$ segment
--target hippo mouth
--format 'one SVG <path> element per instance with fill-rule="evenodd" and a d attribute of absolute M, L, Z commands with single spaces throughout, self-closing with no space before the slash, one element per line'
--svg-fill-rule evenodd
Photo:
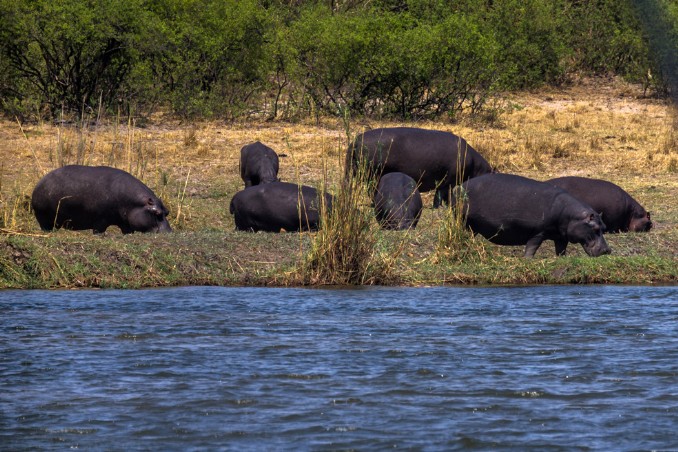
<path fill-rule="evenodd" d="M 589 256 L 594 257 L 598 257 L 607 254 L 611 254 L 611 250 L 605 241 L 601 236 L 601 240 L 582 245 L 585 251 Z"/>
<path fill-rule="evenodd" d="M 651 215 L 648 211 L 645 215 L 639 216 L 635 216 L 630 220 L 629 225 L 629 231 L 636 232 L 649 232 L 654 226 L 654 225 L 651 219 Z"/>
<path fill-rule="evenodd" d="M 166 221 L 159 222 L 154 229 L 153 232 L 158 233 L 167 233 L 172 232 L 172 229 L 167 221 L 165 220 Z"/>
<path fill-rule="evenodd" d="M 654 225 L 653 222 L 648 220 L 648 221 L 643 224 L 642 225 L 641 227 L 636 230 L 639 232 L 648 232 L 652 229 Z"/>

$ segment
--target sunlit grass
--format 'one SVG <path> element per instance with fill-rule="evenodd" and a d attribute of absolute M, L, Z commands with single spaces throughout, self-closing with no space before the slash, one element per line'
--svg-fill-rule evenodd
<path fill-rule="evenodd" d="M 232 196 L 244 187 L 237 170 L 241 146 L 258 140 L 273 148 L 280 156 L 280 178 L 285 181 L 325 188 L 336 196 L 344 174 L 343 155 L 348 144 L 348 127 L 354 136 L 369 128 L 405 125 L 446 130 L 462 136 L 498 170 L 543 180 L 564 175 L 577 175 L 607 179 L 622 186 L 650 211 L 658 225 L 648 236 L 657 240 L 631 236 L 610 241 L 615 254 L 615 241 L 619 241 L 619 255 L 629 257 L 648 254 L 655 249 L 662 255 L 678 252 L 678 203 L 678 134 L 673 109 L 662 100 L 639 98 L 642 89 L 617 83 L 508 95 L 496 103 L 501 114 L 488 119 L 463 118 L 457 123 L 433 122 L 399 123 L 357 119 L 348 124 L 345 118 L 329 118 L 297 123 L 275 122 L 226 123 L 221 121 L 189 123 L 159 118 L 141 126 L 132 118 L 103 117 L 86 125 L 41 123 L 19 124 L 11 117 L 0 121 L 0 234 L 41 234 L 30 208 L 30 192 L 43 174 L 66 163 L 115 166 L 134 174 L 159 195 L 171 211 L 169 218 L 174 230 L 181 233 L 227 233 L 231 239 L 248 244 L 285 242 L 284 253 L 289 253 L 288 241 L 297 240 L 296 255 L 286 263 L 299 264 L 312 246 L 313 235 L 301 235 L 298 239 L 282 236 L 262 238 L 261 234 L 233 234 L 234 224 L 227 207 Z M 431 193 L 424 193 L 425 208 L 418 229 L 405 235 L 378 231 L 372 248 L 389 275 L 404 275 L 408 282 L 470 280 L 472 275 L 463 269 L 456 273 L 438 273 L 437 266 L 449 267 L 456 260 L 457 244 L 467 232 L 461 228 L 453 229 L 454 219 L 442 209 L 433 211 Z M 520 269 L 504 260 L 520 256 L 523 248 L 498 247 L 478 238 L 474 259 L 461 258 L 477 272 L 482 272 L 478 265 Z M 272 244 L 267 256 L 251 257 L 255 262 L 281 259 L 281 252 Z M 551 259 L 551 246 L 538 258 Z M 363 211 L 373 216 L 370 208 L 361 200 Z M 251 246 L 243 246 L 239 251 L 247 254 Z"/>

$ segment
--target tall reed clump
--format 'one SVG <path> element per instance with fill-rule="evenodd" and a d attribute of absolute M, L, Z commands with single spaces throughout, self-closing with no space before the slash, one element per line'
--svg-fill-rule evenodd
<path fill-rule="evenodd" d="M 457 153 L 456 172 L 456 186 L 453 190 L 446 206 L 443 207 L 442 220 L 439 227 L 435 259 L 457 262 L 469 260 L 478 261 L 486 257 L 486 252 L 483 241 L 475 236 L 466 226 L 465 218 L 468 207 L 468 196 L 462 184 L 464 177 L 464 163 L 466 159 L 466 149 L 459 148 Z"/>
<path fill-rule="evenodd" d="M 303 277 L 306 282 L 313 284 L 338 285 L 365 285 L 382 283 L 388 280 L 391 266 L 385 254 L 379 252 L 378 247 L 381 231 L 375 220 L 371 207 L 371 194 L 374 188 L 374 181 L 370 176 L 366 164 L 361 164 L 352 176 L 347 176 L 333 200 L 331 209 L 324 209 L 321 215 L 321 226 L 314 239 L 310 250 L 303 264 Z"/>
<path fill-rule="evenodd" d="M 438 229 L 437 250 L 436 248 L 435 260 L 440 261 L 457 262 L 470 261 L 477 262 L 484 259 L 487 255 L 484 244 L 482 239 L 478 238 L 466 227 L 465 221 L 466 207 L 466 194 L 461 186 L 457 186 L 454 191 L 454 194 L 449 205 L 442 207 L 442 220 Z"/>

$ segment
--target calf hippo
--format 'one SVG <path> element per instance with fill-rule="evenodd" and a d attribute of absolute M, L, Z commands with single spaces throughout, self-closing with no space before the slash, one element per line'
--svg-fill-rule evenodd
<path fill-rule="evenodd" d="M 565 190 L 576 198 L 590 205 L 595 211 L 600 213 L 609 233 L 626 232 L 645 232 L 650 230 L 653 225 L 649 214 L 639 203 L 620 187 L 610 182 L 603 180 L 572 176 L 552 179 L 547 182 Z"/>
<path fill-rule="evenodd" d="M 501 245 L 526 245 L 525 257 L 533 257 L 543 240 L 554 240 L 557 255 L 564 255 L 568 243 L 580 243 L 587 254 L 594 257 L 611 252 L 603 236 L 605 226 L 599 214 L 588 205 L 580 201 L 565 191 L 548 183 L 536 181 L 520 176 L 505 174 L 489 174 L 468 180 L 463 184 L 459 195 L 464 197 L 464 209 L 467 226 L 475 233 L 479 233 L 492 242 Z"/>
<path fill-rule="evenodd" d="M 138 232 L 171 232 L 171 228 L 167 220 L 168 211 L 162 202 L 147 186 L 127 172 L 115 168 L 102 166 L 95 167 L 76 165 L 70 165 L 53 170 L 40 180 L 33 191 L 31 204 L 40 227 L 45 231 L 61 228 L 76 230 L 92 229 L 94 233 L 103 233 L 111 225 L 118 226 L 124 234 Z"/>
<path fill-rule="evenodd" d="M 422 200 L 415 181 L 409 176 L 403 173 L 397 172 L 382 175 L 374 195 L 374 205 L 376 217 L 383 229 L 402 230 L 416 227 L 422 211 Z"/>
<path fill-rule="evenodd" d="M 257 185 L 245 189 L 235 194 L 230 202 L 230 212 L 234 215 L 236 230 L 255 231 L 279 232 L 283 230 L 288 231 L 298 231 L 317 230 L 320 222 L 320 201 L 317 189 L 307 186 L 300 186 L 296 184 L 283 182 L 273 182 L 265 184 Z M 331 210 L 332 196 L 325 192 L 325 206 Z"/>
<path fill-rule="evenodd" d="M 465 180 L 492 172 L 492 168 L 487 161 L 462 138 L 448 132 L 416 128 L 399 127 L 374 129 L 357 136 L 347 151 L 346 164 L 347 176 L 355 172 L 361 163 L 366 165 L 366 169 L 375 177 L 394 172 L 402 172 L 417 181 L 420 191 L 425 192 L 435 189 L 434 208 L 439 207 L 443 203 L 449 203 L 451 188 Z"/>
<path fill-rule="evenodd" d="M 240 166 L 240 173 L 242 178 L 245 183 L 245 188 L 256 185 L 278 181 L 279 160 L 278 156 L 274 150 L 258 141 L 245 146 L 241 149 Z"/>

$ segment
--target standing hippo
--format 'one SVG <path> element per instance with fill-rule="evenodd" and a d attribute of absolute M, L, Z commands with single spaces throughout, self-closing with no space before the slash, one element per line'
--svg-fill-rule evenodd
<path fill-rule="evenodd" d="M 245 188 L 255 185 L 263 184 L 278 181 L 279 160 L 278 156 L 274 150 L 258 141 L 257 142 L 246 145 L 241 149 L 240 166 L 240 173 L 242 178 L 245 183 Z"/>
<path fill-rule="evenodd" d="M 626 232 L 647 232 L 652 228 L 653 224 L 650 218 L 650 213 L 645 210 L 639 203 L 620 187 L 610 182 L 603 180 L 571 176 L 557 178 L 545 181 L 565 190 L 576 198 L 590 205 L 595 211 L 600 213 L 609 233 Z"/>
<path fill-rule="evenodd" d="M 61 228 L 76 230 L 92 229 L 96 233 L 103 233 L 111 225 L 118 226 L 124 234 L 138 232 L 171 232 L 171 228 L 167 220 L 168 211 L 162 202 L 147 186 L 127 172 L 115 168 L 103 166 L 94 167 L 77 165 L 70 165 L 51 171 L 40 180 L 33 191 L 31 205 L 40 226 L 45 231 Z"/>
<path fill-rule="evenodd" d="M 374 129 L 357 136 L 347 151 L 346 166 L 347 176 L 356 171 L 362 161 L 367 166 L 367 170 L 378 178 L 385 173 L 401 172 L 409 176 L 419 183 L 419 190 L 423 192 L 435 190 L 434 207 L 438 207 L 443 203 L 449 202 L 451 188 L 465 180 L 492 172 L 492 166 L 462 138 L 448 132 L 416 128 L 399 127 Z"/>
<path fill-rule="evenodd" d="M 280 232 L 282 228 L 286 231 L 298 231 L 317 230 L 320 222 L 320 199 L 316 188 L 283 182 L 273 182 L 265 184 L 257 185 L 245 189 L 235 194 L 230 202 L 230 212 L 234 215 L 236 230 L 253 231 Z M 325 192 L 325 207 L 331 210 L 332 196 Z"/>
<path fill-rule="evenodd" d="M 373 198 L 376 217 L 379 222 L 384 229 L 402 230 L 416 227 L 422 211 L 422 200 L 415 181 L 409 176 L 403 173 L 397 172 L 385 174 L 381 177 Z"/>
<path fill-rule="evenodd" d="M 501 245 L 526 245 L 525 257 L 533 257 L 543 240 L 554 240 L 557 255 L 564 255 L 568 243 L 580 243 L 587 254 L 594 257 L 611 252 L 603 236 L 605 226 L 599 214 L 588 205 L 580 201 L 565 191 L 548 183 L 532 180 L 521 176 L 505 174 L 488 174 L 467 181 L 461 186 L 460 195 L 464 197 L 464 209 L 466 224 L 474 232 L 482 235 L 492 242 Z"/>

